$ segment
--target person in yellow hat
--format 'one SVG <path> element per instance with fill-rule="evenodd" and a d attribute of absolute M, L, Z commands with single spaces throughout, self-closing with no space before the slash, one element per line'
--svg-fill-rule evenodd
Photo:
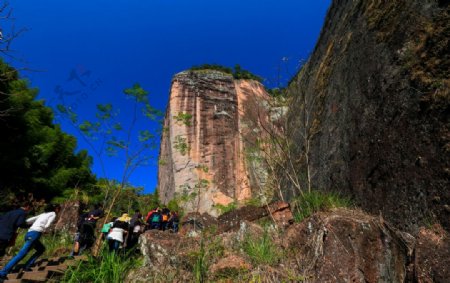
<path fill-rule="evenodd" d="M 122 216 L 117 219 L 117 221 L 125 222 L 130 223 L 131 219 L 131 217 L 127 214 L 129 213 L 123 213 Z"/>

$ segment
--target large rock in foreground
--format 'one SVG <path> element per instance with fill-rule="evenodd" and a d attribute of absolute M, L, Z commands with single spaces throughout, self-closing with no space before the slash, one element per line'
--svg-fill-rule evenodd
<path fill-rule="evenodd" d="M 263 228 L 258 224 L 265 214 L 258 219 L 254 213 L 248 216 L 254 220 L 236 220 L 238 228 L 225 231 L 219 225 L 219 229 L 205 229 L 197 233 L 176 234 L 158 231 L 148 231 L 140 236 L 140 248 L 145 258 L 145 266 L 129 276 L 130 282 L 145 282 L 149 280 L 165 282 L 189 282 L 197 280 L 205 282 L 214 282 L 219 279 L 223 282 L 360 282 L 368 283 L 389 282 L 448 282 L 450 261 L 448 233 L 439 226 L 428 229 L 422 228 L 416 238 L 407 233 L 396 230 L 381 218 L 371 216 L 356 210 L 336 209 L 331 211 L 318 213 L 300 223 L 291 225 L 285 230 L 275 230 L 273 225 Z M 278 259 L 270 262 L 262 262 L 255 259 L 255 253 L 249 253 L 247 248 L 249 244 L 259 247 L 256 255 L 265 256 L 258 252 L 270 247 L 270 255 L 279 254 Z M 236 259 L 234 264 L 226 261 Z M 248 210 L 243 209 L 241 214 Z"/>
<path fill-rule="evenodd" d="M 292 225 L 286 232 L 283 243 L 287 249 L 292 251 L 293 255 L 300 263 L 301 271 L 314 282 L 410 282 L 412 274 L 412 253 L 414 245 L 414 238 L 407 234 L 401 233 L 391 228 L 388 224 L 381 220 L 367 215 L 359 211 L 339 209 L 329 213 L 320 213 L 299 224 Z"/>

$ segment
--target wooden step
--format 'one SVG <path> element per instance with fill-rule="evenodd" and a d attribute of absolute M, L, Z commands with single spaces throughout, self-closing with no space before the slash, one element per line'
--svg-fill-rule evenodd
<path fill-rule="evenodd" d="M 54 272 L 52 273 L 60 274 L 64 274 L 68 267 L 65 265 L 61 265 L 57 266 L 49 266 L 45 268 L 45 271 Z"/>
<path fill-rule="evenodd" d="M 16 279 L 20 279 L 23 274 L 23 272 L 18 272 L 20 273 L 9 273 L 7 276 L 8 280 Z"/>
<path fill-rule="evenodd" d="M 3 282 L 8 283 L 12 283 L 43 282 L 58 282 L 58 278 L 60 278 L 70 266 L 77 266 L 80 262 L 88 260 L 88 256 L 84 255 L 79 256 L 71 257 L 56 257 L 48 259 L 40 259 L 31 269 L 31 271 L 23 271 L 23 264 L 15 267 L 19 272 L 12 273 L 8 274 L 8 279 Z M 10 260 L 8 259 L 3 261 Z"/>
<path fill-rule="evenodd" d="M 88 261 L 88 256 L 86 255 L 77 255 L 79 256 L 74 256 L 74 259 L 78 261 Z"/>
<path fill-rule="evenodd" d="M 23 280 L 35 282 L 43 282 L 47 281 L 48 275 L 49 277 L 49 272 L 47 271 L 35 271 L 31 272 L 24 272 L 23 276 L 20 278 Z"/>

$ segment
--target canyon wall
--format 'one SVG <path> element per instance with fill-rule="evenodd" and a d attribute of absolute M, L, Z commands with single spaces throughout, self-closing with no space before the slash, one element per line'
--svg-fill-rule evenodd
<path fill-rule="evenodd" d="M 251 80 L 235 80 L 231 75 L 219 71 L 207 70 L 184 71 L 173 77 L 170 98 L 165 117 L 160 153 L 158 179 L 158 187 L 161 201 L 167 204 L 170 200 L 175 199 L 182 205 L 187 212 L 206 212 L 214 216 L 218 215 L 217 205 L 226 206 L 235 202 L 242 202 L 251 198 L 257 193 L 258 188 L 264 187 L 265 179 L 265 171 L 260 165 L 246 161 L 246 152 L 253 143 L 254 135 L 253 121 L 248 121 L 251 110 L 262 109 L 257 113 L 266 118 L 261 102 L 266 101 L 269 97 L 264 88 L 259 82 Z"/>
<path fill-rule="evenodd" d="M 450 226 L 450 154 L 449 109 L 450 95 L 448 37 L 450 29 L 449 1 L 415 0 L 381 1 L 375 0 L 334 0 L 326 18 L 324 26 L 314 51 L 308 61 L 290 85 L 288 91 L 293 98 L 288 116 L 291 127 L 289 131 L 292 144 L 296 145 L 294 156 L 303 156 L 298 167 L 301 174 L 306 177 L 309 169 L 312 188 L 336 191 L 352 197 L 361 208 L 373 214 L 380 214 L 403 229 L 416 232 L 421 225 L 439 222 L 448 230 Z M 287 198 L 291 190 L 286 189 Z"/>

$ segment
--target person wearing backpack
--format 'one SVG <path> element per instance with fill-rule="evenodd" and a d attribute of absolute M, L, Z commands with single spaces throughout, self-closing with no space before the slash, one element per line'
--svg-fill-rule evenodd
<path fill-rule="evenodd" d="M 163 208 L 162 212 L 161 213 L 161 228 L 164 232 L 168 227 L 169 220 L 170 214 L 170 210 L 167 208 Z"/>
<path fill-rule="evenodd" d="M 114 223 L 117 219 L 117 217 L 113 217 L 110 222 L 105 223 L 102 227 L 101 231 L 103 240 L 106 239 L 110 231 L 111 230 Z"/>
<path fill-rule="evenodd" d="M 28 224 L 32 224 L 25 236 L 25 242 L 22 248 L 15 257 L 12 258 L 0 272 L 0 280 L 6 280 L 8 274 L 15 266 L 18 263 L 29 253 L 32 248 L 36 250 L 36 251 L 28 260 L 25 265 L 24 270 L 29 270 L 35 262 L 39 256 L 43 254 L 45 250 L 45 247 L 39 240 L 41 236 L 46 230 L 52 224 L 60 210 L 60 205 L 51 205 L 51 204 L 46 207 L 45 212 L 37 216 L 27 219 L 26 222 Z"/>
<path fill-rule="evenodd" d="M 151 216 L 150 223 L 150 229 L 160 229 L 161 225 L 162 215 L 160 210 L 156 210 Z"/>
<path fill-rule="evenodd" d="M 145 219 L 146 229 L 147 231 L 147 229 L 151 229 L 151 218 L 154 212 L 155 213 L 158 209 L 159 211 L 159 208 L 155 208 L 148 212 L 148 213 Z"/>

